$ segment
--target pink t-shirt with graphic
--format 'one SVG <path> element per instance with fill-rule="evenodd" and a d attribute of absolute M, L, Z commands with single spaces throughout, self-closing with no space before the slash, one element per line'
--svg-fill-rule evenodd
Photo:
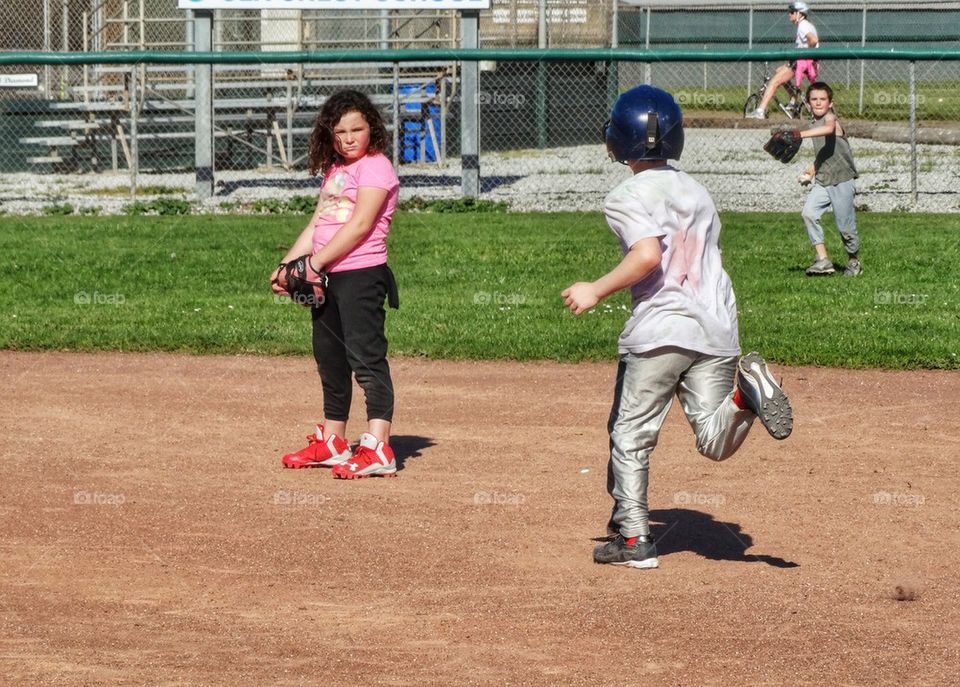
<path fill-rule="evenodd" d="M 339 260 L 327 266 L 327 271 L 334 272 L 377 266 L 387 262 L 386 240 L 397 203 L 399 180 L 390 160 L 381 153 L 367 155 L 348 165 L 335 164 L 328 170 L 320 190 L 320 212 L 314 225 L 313 248 L 315 253 L 328 243 L 339 229 L 351 218 L 357 201 L 357 195 L 359 187 L 370 187 L 386 189 L 388 193 L 371 229 L 351 251 Z"/>

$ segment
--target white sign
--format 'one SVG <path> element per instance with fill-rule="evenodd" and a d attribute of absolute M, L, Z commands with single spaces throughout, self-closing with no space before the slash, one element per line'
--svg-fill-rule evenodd
<path fill-rule="evenodd" d="M 465 10 L 484 10 L 490 8 L 491 0 L 178 0 L 178 8 L 193 10 L 231 9 L 244 10 L 309 9 L 316 10 L 393 10 L 408 9 Z"/>
<path fill-rule="evenodd" d="M 36 73 L 31 73 L 27 74 L 0 74 L 0 87 L 19 88 L 33 88 L 38 87 L 38 77 Z"/>

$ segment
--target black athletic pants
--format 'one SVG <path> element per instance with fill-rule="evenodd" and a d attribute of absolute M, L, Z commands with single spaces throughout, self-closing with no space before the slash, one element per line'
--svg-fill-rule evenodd
<path fill-rule="evenodd" d="M 330 273 L 324 306 L 312 309 L 313 349 L 321 379 L 324 399 L 324 413 L 327 420 L 344 421 L 348 419 L 352 396 L 352 374 L 366 395 L 367 420 L 378 419 L 392 421 L 394 405 L 394 391 L 387 356 L 388 343 L 384 332 L 385 318 L 384 300 L 389 297 L 390 307 L 398 307 L 396 285 L 390 268 L 386 264 L 374 267 Z"/>

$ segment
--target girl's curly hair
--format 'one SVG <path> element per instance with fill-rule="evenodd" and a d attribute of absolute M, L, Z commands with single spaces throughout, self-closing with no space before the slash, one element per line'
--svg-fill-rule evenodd
<path fill-rule="evenodd" d="M 388 141 L 387 131 L 379 111 L 365 94 L 354 90 L 342 90 L 331 95 L 323 105 L 316 119 L 309 143 L 310 175 L 325 174 L 334 163 L 342 161 L 342 158 L 335 148 L 333 130 L 344 114 L 355 111 L 359 112 L 370 126 L 370 138 L 368 153 L 381 153 L 386 150 Z"/>

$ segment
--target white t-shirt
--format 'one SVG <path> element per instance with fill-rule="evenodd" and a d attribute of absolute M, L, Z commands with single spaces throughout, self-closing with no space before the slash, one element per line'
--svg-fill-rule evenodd
<path fill-rule="evenodd" d="M 740 354 L 735 296 L 730 278 L 723 269 L 718 242 L 721 225 L 714 203 L 706 189 L 686 173 L 669 166 L 639 172 L 618 185 L 606 197 L 604 211 L 609 225 L 620 241 L 624 255 L 640 239 L 655 237 L 660 239 L 662 258 L 660 266 L 631 288 L 632 312 L 619 339 L 619 353 L 641 353 L 665 346 L 674 346 L 711 355 L 732 356 Z"/>
<path fill-rule="evenodd" d="M 810 34 L 818 38 L 818 35 L 815 27 L 808 19 L 803 19 L 797 24 L 796 45 L 797 48 L 809 48 L 810 46 L 807 37 Z"/>

